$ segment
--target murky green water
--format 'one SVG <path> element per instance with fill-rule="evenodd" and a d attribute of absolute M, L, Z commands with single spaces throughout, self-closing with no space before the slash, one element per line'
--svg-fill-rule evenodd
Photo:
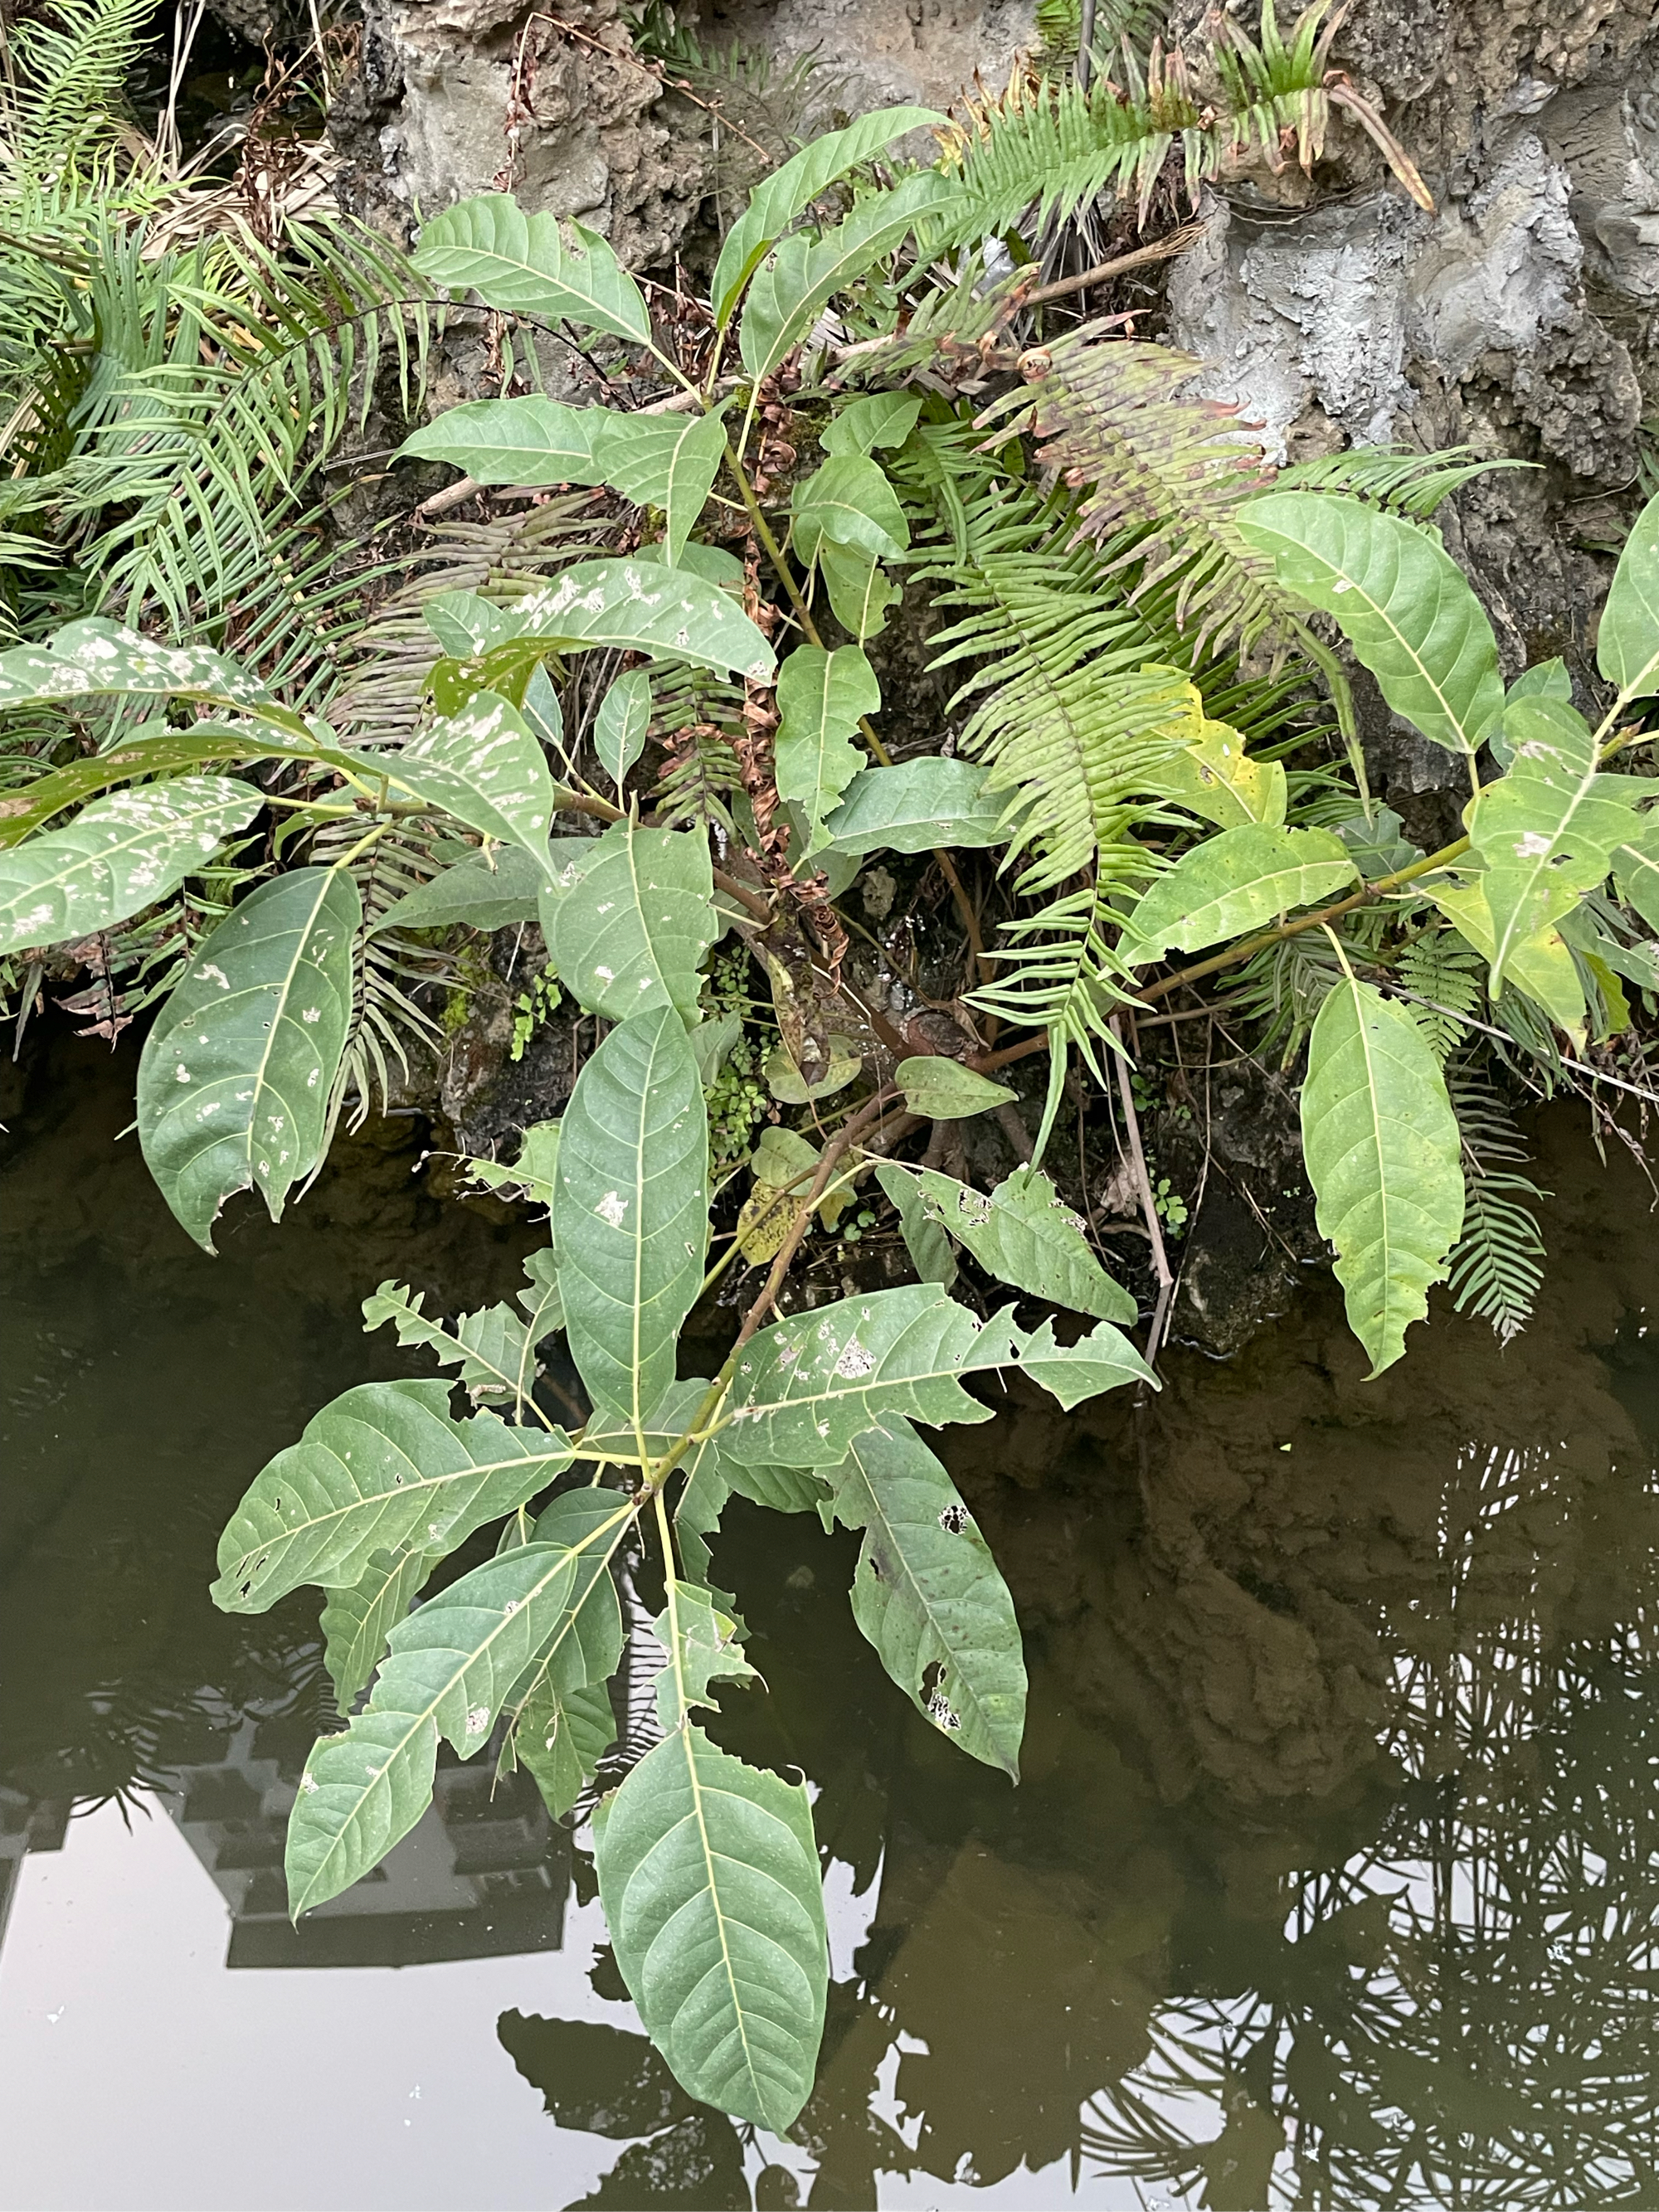
<path fill-rule="evenodd" d="M 277 1232 L 240 1215 L 216 1265 L 186 1249 L 123 1143 L 131 1073 L 64 1044 L 17 1110 L 0 1191 L 0 2202 L 12 2207 L 1006 2206 L 1632 2206 L 1659 2204 L 1659 1719 L 1654 1654 L 1659 1365 L 1642 1332 L 1659 1295 L 1659 1243 L 1641 1178 L 1551 1127 L 1555 1274 L 1536 1329 L 1504 1355 L 1479 1330 L 1442 1318 L 1404 1369 L 1370 1389 L 1322 1292 L 1229 1368 L 1176 1358 L 1164 1399 L 1139 1429 L 1121 1405 L 1070 1421 L 1023 1406 L 946 1446 L 1022 1605 L 1034 1688 L 1023 1786 L 972 1768 L 908 1712 L 852 1628 L 844 1600 L 852 1552 L 803 1518 L 737 1519 L 719 1562 L 742 1596 L 767 1690 L 726 1700 L 725 1741 L 806 1771 L 827 1854 L 835 1983 L 819 2086 L 795 2142 L 757 2139 L 684 2101 L 642 2042 L 605 1947 L 583 1838 L 552 1832 L 532 1795 L 496 1794 L 471 1765 L 444 1768 L 435 1810 L 374 1880 L 292 1932 L 280 1896 L 283 1818 L 323 1702 L 312 1598 L 252 1620 L 216 1615 L 204 1595 L 218 1527 L 253 1470 L 340 1388 L 402 1369 L 395 1350 L 356 1332 L 356 1300 L 394 1270 L 479 1297 L 510 1289 L 525 1237 L 430 1201 L 396 1140 L 358 1150 Z"/>

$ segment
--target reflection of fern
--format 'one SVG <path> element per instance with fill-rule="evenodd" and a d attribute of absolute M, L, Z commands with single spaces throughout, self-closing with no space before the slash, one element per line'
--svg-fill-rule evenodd
<path fill-rule="evenodd" d="M 1531 1206 L 1546 1194 L 1527 1176 L 1514 1170 L 1529 1157 L 1504 1102 L 1490 1078 L 1468 1068 L 1453 1072 L 1449 1086 L 1462 1133 L 1466 1174 L 1466 1205 L 1463 1232 L 1449 1261 L 1449 1276 L 1457 1312 L 1470 1310 L 1490 1322 L 1501 1341 L 1508 1343 L 1529 1321 L 1542 1279 L 1545 1246 Z"/>

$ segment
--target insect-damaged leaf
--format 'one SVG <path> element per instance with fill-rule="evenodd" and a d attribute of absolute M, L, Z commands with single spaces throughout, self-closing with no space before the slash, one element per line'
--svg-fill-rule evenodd
<path fill-rule="evenodd" d="M 390 1632 L 403 1620 L 438 1562 L 438 1554 L 417 1551 L 376 1552 L 362 1579 L 349 1589 L 331 1589 L 319 1622 L 325 1638 L 324 1663 L 335 1688 L 337 1711 L 348 1718 L 359 1694 L 368 1683 L 385 1653 Z"/>
<path fill-rule="evenodd" d="M 700 964 L 720 930 L 714 908 L 712 866 L 706 837 L 692 831 L 644 829 L 626 817 L 611 823 L 599 840 L 581 841 L 583 848 L 543 902 L 543 923 L 551 960 L 562 982 L 587 1011 L 616 1021 L 672 1006 L 686 1022 L 695 1019 L 701 984 Z"/>
<path fill-rule="evenodd" d="M 1249 544 L 1273 557 L 1279 582 L 1336 621 L 1359 659 L 1376 678 L 1387 703 L 1431 740 L 1455 752 L 1472 753 L 1504 704 L 1504 691 L 1492 626 L 1466 578 L 1430 530 L 1345 495 L 1286 491 L 1248 501 L 1238 512 L 1238 526 Z"/>
<path fill-rule="evenodd" d="M 1149 887 L 1125 922 L 1121 956 L 1129 964 L 1146 964 L 1173 947 L 1189 951 L 1234 937 L 1324 897 L 1358 878 L 1355 860 L 1339 838 L 1322 829 L 1282 829 L 1255 824 L 1230 829 L 1194 847 Z"/>
<path fill-rule="evenodd" d="M 74 822 L 0 857 L 0 951 L 56 943 L 106 930 L 155 902 L 203 867 L 228 836 L 247 824 L 264 805 L 263 794 L 244 783 L 222 777 L 187 776 L 111 794 L 88 806 Z"/>
<path fill-rule="evenodd" d="M 364 1328 L 370 1332 L 392 1321 L 402 1345 L 419 1344 L 433 1352 L 441 1364 L 459 1366 L 460 1382 L 476 1398 L 495 1396 L 518 1403 L 526 1397 L 535 1379 L 534 1351 L 537 1342 L 562 1324 L 556 1283 L 550 1272 L 549 1279 L 520 1294 L 522 1315 L 504 1304 L 458 1316 L 453 1326 L 423 1314 L 425 1293 L 414 1293 L 390 1279 L 363 1303 Z"/>
<path fill-rule="evenodd" d="M 221 1538 L 213 1601 L 225 1612 L 260 1613 L 302 1583 L 347 1589 L 360 1583 L 378 1553 L 408 1548 L 447 1555 L 478 1528 L 528 1500 L 571 1462 L 571 1447 L 563 1432 L 508 1427 L 487 1411 L 459 1423 L 448 1417 L 449 1385 L 436 1379 L 357 1385 L 313 1417 L 299 1441 L 275 1456 L 252 1484 Z"/>
<path fill-rule="evenodd" d="M 1009 1087 L 992 1082 L 959 1062 L 938 1054 L 909 1057 L 899 1063 L 895 1076 L 908 1111 L 936 1119 L 951 1120 L 967 1118 L 1016 1099 L 1018 1094 Z"/>
<path fill-rule="evenodd" d="M 652 2039 L 690 2094 L 780 2133 L 793 2124 L 811 2088 L 823 2031 L 829 1954 L 817 1850 L 805 1785 L 791 1785 L 721 1751 L 689 1720 L 653 1748 L 596 1813 L 593 1828 L 600 1895 L 620 1971 Z"/>
<path fill-rule="evenodd" d="M 1317 1226 L 1336 1248 L 1335 1273 L 1344 1290 L 1349 1324 L 1371 1360 L 1374 1377 L 1403 1354 L 1405 1328 L 1426 1315 L 1428 1287 L 1445 1276 L 1447 1257 L 1462 1229 L 1464 1205 L 1460 1134 L 1438 1060 L 1410 1013 L 1369 985 L 1346 976 L 1327 996 L 1312 1026 L 1308 1075 L 1302 1092 L 1302 1131 L 1307 1168 L 1316 1194 Z"/>
<path fill-rule="evenodd" d="M 1128 1380 L 1155 1381 L 1133 1346 L 1105 1321 L 1074 1346 L 1060 1346 L 1049 1322 L 1030 1333 L 1013 1325 L 1005 1312 L 982 1325 L 935 1285 L 916 1285 L 843 1300 L 761 1330 L 740 1355 L 732 1395 L 732 1418 L 720 1435 L 726 1453 L 739 1462 L 828 1468 L 841 1463 L 855 1437 L 896 1415 L 931 1424 L 988 1420 L 992 1411 L 962 1388 L 963 1375 L 1016 1364 L 1067 1406 Z"/>
<path fill-rule="evenodd" d="M 190 697 L 237 708 L 256 708 L 302 738 L 307 735 L 302 718 L 276 705 L 267 688 L 237 663 L 204 646 L 166 646 L 104 617 L 85 617 L 63 627 L 45 644 L 21 645 L 0 653 L 0 712 L 111 695 Z"/>
<path fill-rule="evenodd" d="M 286 1860 L 290 1911 L 295 1916 L 338 1894 L 367 1872 L 416 1824 L 431 1798 L 438 1738 L 445 1736 L 465 1759 L 483 1748 L 512 1687 L 573 1614 L 578 1555 L 559 1545 L 536 1542 L 503 1553 L 431 1598 L 391 1632 L 388 1651 L 367 1706 L 343 1733 L 319 1739 L 307 1760 L 289 1825 Z M 630 1516 L 632 1508 L 619 1503 L 613 1507 L 618 1522 Z"/>
<path fill-rule="evenodd" d="M 1133 1324 L 1138 1311 L 1133 1297 L 1108 1274 L 1087 1244 L 1080 1219 L 1059 1199 L 1048 1177 L 1031 1167 L 1020 1168 L 988 1194 L 934 1170 L 883 1164 L 875 1171 L 884 1192 L 902 1209 L 909 1200 L 905 1184 L 914 1183 L 923 1212 L 999 1279 L 1029 1294 L 1102 1319 Z"/>
<path fill-rule="evenodd" d="M 306 867 L 259 884 L 204 940 L 167 1001 L 144 1045 L 137 1083 L 137 1122 L 143 1156 L 170 1208 L 188 1232 L 210 1252 L 212 1224 L 225 1200 L 238 1190 L 258 1188 L 274 1221 L 280 1218 L 287 1194 L 316 1164 L 325 1139 L 331 1094 L 350 1024 L 354 938 L 362 923 L 361 896 L 348 872 Z"/>
<path fill-rule="evenodd" d="M 677 1335 L 701 1287 L 708 1233 L 707 1115 L 696 1064 L 678 1014 L 665 1007 L 626 1022 L 611 1032 L 582 1069 L 563 1115 L 552 1211 L 552 1231 L 570 1351 L 594 1405 L 596 1423 L 615 1417 L 625 1426 L 648 1418 L 674 1381 Z"/>
<path fill-rule="evenodd" d="M 842 1465 L 827 1472 L 834 1498 L 820 1509 L 827 1527 L 833 1517 L 866 1533 L 852 1591 L 854 1616 L 890 1674 L 927 1719 L 973 1756 L 1018 1779 L 1027 1686 L 1020 1633 L 1011 1596 L 981 1535 L 945 1469 L 907 1422 L 896 1419 L 856 1439 Z"/>

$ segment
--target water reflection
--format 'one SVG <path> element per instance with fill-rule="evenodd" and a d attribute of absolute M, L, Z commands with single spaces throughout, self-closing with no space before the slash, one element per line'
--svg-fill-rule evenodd
<path fill-rule="evenodd" d="M 1139 1434 L 1126 1407 L 1067 1424 L 1028 1411 L 951 1441 L 959 1475 L 1014 1583 L 1030 1631 L 1033 1705 L 1021 1789 L 966 1765 L 895 1695 L 849 1621 L 850 1541 L 745 1510 L 721 1540 L 720 1580 L 741 1592 L 767 1693 L 727 1698 L 717 1732 L 732 1749 L 805 1770 L 835 1883 L 836 1970 L 819 2082 L 793 2144 L 780 2145 L 687 2100 L 642 2038 L 604 1948 L 592 1954 L 580 2018 L 553 2016 L 533 1959 L 489 2058 L 544 2107 L 549 2145 L 572 2145 L 543 2201 L 623 2207 L 996 2202 L 1210 2207 L 1632 2206 L 1659 2203 L 1659 1725 L 1654 1632 L 1659 1369 L 1634 1315 L 1651 1282 L 1644 1220 L 1618 1176 L 1573 1157 L 1550 1163 L 1563 1220 L 1552 1309 L 1504 1360 L 1473 1332 L 1445 1331 L 1405 1375 L 1367 1393 L 1318 1298 L 1236 1368 L 1183 1367 Z M 334 1390 L 399 1362 L 350 1330 L 351 1301 L 391 1249 L 441 1237 L 482 1295 L 514 1275 L 512 1237 L 427 1206 L 390 1142 L 367 1200 L 339 1194 L 276 1236 L 246 1231 L 216 1269 L 175 1250 L 131 1164 L 27 1118 L 5 1189 L 5 1468 L 0 1495 L 0 1911 L 27 1855 L 59 1850 L 73 1810 L 110 1799 L 163 1806 L 226 1899 L 230 1968 L 368 1966 L 555 1952 L 592 1917 L 586 1838 L 552 1827 L 521 1778 L 492 1793 L 483 1762 L 443 1766 L 434 1808 L 373 1880 L 290 1930 L 280 1893 L 282 1828 L 325 1698 L 312 1607 L 303 1597 L 258 1620 L 216 1616 L 204 1588 L 218 1523 L 253 1467 Z M 475 2202 L 500 2202 L 481 2155 Z M 106 2203 L 124 2202 L 113 2142 Z"/>

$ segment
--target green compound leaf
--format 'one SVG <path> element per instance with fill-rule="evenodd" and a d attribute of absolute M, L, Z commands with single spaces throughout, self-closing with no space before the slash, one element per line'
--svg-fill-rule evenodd
<path fill-rule="evenodd" d="M 1498 994 L 1513 951 L 1571 910 L 1583 893 L 1599 886 L 1609 871 L 1613 849 L 1631 836 L 1634 804 L 1647 793 L 1644 781 L 1599 772 L 1597 745 L 1589 726 L 1569 702 L 1535 695 L 1510 702 L 1504 714 L 1504 732 L 1513 750 L 1513 764 L 1505 777 L 1483 791 L 1464 812 L 1475 854 L 1485 865 L 1480 879 L 1493 932 L 1491 988 Z"/>
<path fill-rule="evenodd" d="M 1504 703 L 1492 626 L 1466 578 L 1429 530 L 1351 497 L 1327 493 L 1284 492 L 1252 499 L 1238 510 L 1238 526 L 1249 543 L 1273 559 L 1279 582 L 1336 620 L 1359 659 L 1375 675 L 1386 702 L 1426 737 L 1455 752 L 1471 754 Z"/>
<path fill-rule="evenodd" d="M 575 880 L 542 904 L 550 960 L 562 982 L 588 1012 L 617 1021 L 672 1005 L 687 1022 L 694 1019 L 701 986 L 700 964 L 720 930 L 713 906 L 712 866 L 706 839 L 692 831 L 641 829 L 631 818 L 613 822 L 599 840 L 587 842 Z"/>
<path fill-rule="evenodd" d="M 908 1112 L 940 1120 L 965 1119 L 1017 1098 L 1018 1093 L 943 1055 L 935 1054 L 908 1057 L 898 1064 L 894 1079 L 902 1091 Z"/>
<path fill-rule="evenodd" d="M 512 1726 L 501 1758 L 504 1769 L 521 1763 L 536 1780 L 552 1818 L 562 1819 L 573 1807 L 616 1736 L 615 1721 L 605 1686 L 620 1662 L 623 1641 L 623 1619 L 609 1565 L 629 1524 L 616 1518 L 617 1492 L 586 1487 L 556 1498 L 537 1519 L 532 1541 L 568 1546 L 576 1555 L 570 1601 L 554 1637 L 514 1686 L 506 1704 Z"/>
<path fill-rule="evenodd" d="M 431 1798 L 438 1740 L 443 1735 L 465 1759 L 483 1747 L 513 1686 L 571 1617 L 578 1555 L 561 1546 L 535 1542 L 500 1554 L 430 1599 L 391 1632 L 388 1652 L 364 1711 L 343 1733 L 319 1739 L 307 1760 L 289 1825 L 286 1860 L 290 1912 L 295 1917 L 349 1888 L 414 1826 Z M 631 1506 L 617 1504 L 618 1521 L 631 1516 Z"/>
<path fill-rule="evenodd" d="M 1597 638 L 1598 668 L 1605 678 L 1618 688 L 1620 703 L 1651 694 L 1659 685 L 1659 496 L 1645 504 L 1625 545 L 1601 617 Z"/>
<path fill-rule="evenodd" d="M 563 1432 L 508 1427 L 488 1412 L 459 1423 L 448 1415 L 449 1385 L 434 1378 L 362 1385 L 347 1391 L 311 1419 L 299 1442 L 275 1455 L 251 1486 L 221 1537 L 213 1601 L 226 1612 L 261 1613 L 301 1583 L 350 1589 L 366 1577 L 378 1553 L 410 1549 L 447 1556 L 479 1527 L 526 1502 L 572 1462 L 572 1449 Z"/>
<path fill-rule="evenodd" d="M 1034 1168 L 1020 1168 L 987 1195 L 950 1176 L 926 1169 L 912 1170 L 891 1163 L 878 1165 L 875 1173 L 884 1192 L 904 1211 L 903 1185 L 914 1182 L 923 1214 L 967 1249 L 981 1267 L 1013 1288 L 1101 1319 L 1133 1324 L 1138 1316 L 1134 1298 L 1108 1274 L 1087 1243 L 1082 1222 L 1059 1198 L 1049 1178 Z"/>
<path fill-rule="evenodd" d="M 1464 1206 L 1460 1134 L 1438 1060 L 1410 1013 L 1369 985 L 1346 976 L 1327 996 L 1314 1023 L 1301 1107 L 1304 1151 L 1316 1195 L 1317 1227 L 1336 1249 L 1335 1273 L 1344 1290 L 1348 1323 L 1371 1360 L 1373 1378 L 1403 1355 L 1405 1328 L 1427 1314 L 1427 1289 L 1445 1276 L 1447 1258 L 1462 1230 Z"/>
<path fill-rule="evenodd" d="M 222 776 L 185 776 L 167 783 L 118 792 L 88 806 L 75 821 L 0 858 L 0 952 L 63 942 L 109 928 L 160 899 L 203 867 L 228 837 L 247 824 L 264 805 L 264 794 L 246 784 Z"/>
<path fill-rule="evenodd" d="M 239 664 L 204 647 L 166 646 L 104 617 L 85 617 L 63 627 L 46 643 L 16 646 L 0 653 L 0 714 L 40 704 L 62 703 L 109 695 L 189 697 L 234 708 L 256 708 L 303 739 L 308 732 L 301 717 L 276 705 L 270 690 Z"/>
<path fill-rule="evenodd" d="M 846 454 L 827 459 L 813 475 L 797 483 L 792 499 L 794 547 L 809 565 L 816 560 L 824 541 L 861 550 L 878 559 L 896 559 L 909 544 L 908 525 L 896 495 L 881 467 L 866 455 Z"/>
<path fill-rule="evenodd" d="M 722 1752 L 689 1722 L 654 1747 L 595 1814 L 593 1828 L 599 1891 L 619 1969 L 651 2038 L 689 2094 L 781 2134 L 793 2124 L 812 2087 L 823 2022 L 829 1963 L 818 1861 L 807 1791 Z"/>
<path fill-rule="evenodd" d="M 750 283 L 740 326 L 739 350 L 744 367 L 757 383 L 771 374 L 794 347 L 803 342 L 832 295 L 860 276 L 901 245 L 915 227 L 961 198 L 958 188 L 934 170 L 913 174 L 891 191 L 874 194 L 859 203 L 843 220 L 816 240 L 801 233 L 785 238 L 763 258 Z"/>
<path fill-rule="evenodd" d="M 918 129 L 942 125 L 946 118 L 930 109 L 902 106 L 862 116 L 846 129 L 817 138 L 763 179 L 752 191 L 745 210 L 725 236 L 710 288 L 719 329 L 726 328 L 744 281 L 763 252 L 824 190 L 853 167 L 880 152 L 896 138 Z"/>
<path fill-rule="evenodd" d="M 324 1663 L 336 1690 L 337 1707 L 342 1717 L 349 1718 L 359 1695 L 368 1683 L 385 1653 L 390 1632 L 405 1616 L 440 1559 L 434 1553 L 403 1550 L 375 1553 L 363 1577 L 350 1589 L 331 1589 L 319 1622 L 325 1638 Z"/>
<path fill-rule="evenodd" d="M 505 698 L 483 690 L 461 711 L 416 732 L 396 755 L 362 754 L 360 773 L 371 776 L 382 767 L 400 786 L 490 837 L 526 850 L 544 869 L 556 795 L 542 747 L 524 720 Z"/>
<path fill-rule="evenodd" d="M 603 414 L 594 438 L 595 459 L 603 480 L 637 506 L 660 509 L 665 515 L 664 557 L 670 568 L 678 564 L 690 532 L 700 516 L 718 472 L 726 447 L 722 408 L 708 414 Z"/>
<path fill-rule="evenodd" d="M 552 1212 L 552 1230 L 570 1351 L 594 1405 L 596 1427 L 611 1417 L 626 1426 L 647 1419 L 674 1382 L 678 1334 L 701 1288 L 708 1234 L 707 1116 L 697 1066 L 678 1014 L 665 1007 L 633 1018 L 612 1030 L 582 1068 L 563 1116 Z"/>
<path fill-rule="evenodd" d="M 325 1141 L 331 1094 L 349 1031 L 352 1002 L 353 944 L 362 919 L 360 895 L 349 872 L 306 867 L 261 884 L 210 933 L 167 1000 L 144 1045 L 137 1082 L 137 1122 L 143 1155 L 169 1207 L 187 1231 L 210 1253 L 212 1225 L 226 1198 L 249 1187 L 258 1190 L 273 1220 L 280 1218 L 286 1196 L 315 1167 Z"/>
<path fill-rule="evenodd" d="M 866 1533 L 851 1595 L 854 1618 L 890 1674 L 926 1719 L 972 1756 L 1018 1778 L 1027 1686 L 1020 1632 L 1008 1589 L 976 1525 L 945 1469 L 908 1422 L 872 1429 L 853 1444 L 847 1461 L 829 1474 L 834 1500 L 821 1508 L 827 1526 L 832 1516 Z"/>
<path fill-rule="evenodd" d="M 595 429 L 605 418 L 604 410 L 595 407 L 573 407 L 537 394 L 511 398 L 460 404 L 416 429 L 398 450 L 398 457 L 435 459 L 460 469 L 480 484 L 542 487 L 568 483 L 585 485 L 605 481 L 595 458 Z"/>
<path fill-rule="evenodd" d="M 943 847 L 984 848 L 1006 842 L 1010 833 L 1002 823 L 1003 801 L 983 790 L 988 770 L 981 765 L 952 759 L 919 757 L 890 767 L 866 767 L 848 787 L 842 801 L 826 825 L 836 851 L 858 855 L 885 848 L 911 854 Z"/>
<path fill-rule="evenodd" d="M 1133 1346 L 1109 1322 L 1102 1322 L 1074 1346 L 1058 1346 L 1050 1323 L 1026 1333 L 1001 1313 L 983 1324 L 934 1285 L 924 1283 L 841 1301 L 760 1331 L 739 1358 L 722 1445 L 729 1457 L 742 1463 L 828 1468 L 841 1464 L 855 1437 L 896 1415 L 933 1425 L 988 1420 L 992 1411 L 962 1388 L 962 1376 L 1016 1364 L 1067 1406 L 1130 1379 L 1157 1382 Z"/>
<path fill-rule="evenodd" d="M 1358 872 L 1352 854 L 1337 836 L 1323 830 L 1249 825 L 1227 830 L 1193 848 L 1149 887 L 1125 922 L 1120 956 L 1127 965 L 1148 964 L 1171 948 L 1192 951 L 1243 934 L 1282 917 L 1292 908 L 1313 903 L 1358 880 Z"/>
<path fill-rule="evenodd" d="M 600 763 L 621 792 L 628 773 L 643 750 L 653 705 L 649 678 L 644 669 L 622 674 L 611 686 L 601 701 L 595 719 L 592 743 Z"/>
<path fill-rule="evenodd" d="M 780 720 L 775 740 L 775 773 L 780 796 L 801 806 L 809 826 L 807 858 L 832 842 L 825 821 L 865 765 L 865 756 L 852 741 L 860 718 L 880 711 L 881 689 L 866 657 L 860 647 L 848 645 L 830 651 L 805 643 L 789 654 L 781 665 L 776 686 Z"/>
<path fill-rule="evenodd" d="M 648 313 L 641 294 L 605 241 L 595 233 L 545 213 L 526 216 L 509 194 L 490 193 L 464 200 L 423 225 L 413 260 L 421 275 L 453 292 L 471 290 L 494 309 L 571 322 L 654 351 Z"/>

